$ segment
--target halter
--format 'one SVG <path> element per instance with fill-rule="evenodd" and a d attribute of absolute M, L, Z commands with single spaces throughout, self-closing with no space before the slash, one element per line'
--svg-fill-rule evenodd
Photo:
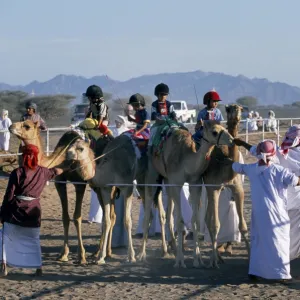
<path fill-rule="evenodd" d="M 224 130 L 221 130 L 221 131 L 218 137 L 216 145 L 218 148 L 220 146 L 219 142 L 221 137 L 224 132 Z"/>

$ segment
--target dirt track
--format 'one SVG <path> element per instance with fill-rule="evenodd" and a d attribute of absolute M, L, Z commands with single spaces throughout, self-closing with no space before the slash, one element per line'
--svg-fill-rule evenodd
<path fill-rule="evenodd" d="M 192 268 L 192 262 L 191 241 L 187 241 L 188 248 L 185 254 L 187 269 L 173 269 L 174 258 L 166 259 L 160 259 L 160 241 L 159 237 L 149 239 L 147 251 L 148 257 L 147 263 L 126 264 L 126 248 L 113 249 L 114 257 L 103 266 L 91 264 L 84 266 L 75 265 L 77 246 L 75 227 L 71 223 L 70 232 L 70 262 L 63 263 L 57 262 L 56 259 L 63 243 L 63 235 L 60 204 L 55 187 L 52 183 L 44 189 L 42 200 L 43 216 L 41 234 L 44 270 L 44 276 L 40 278 L 35 278 L 31 276 L 32 271 L 16 269 L 10 269 L 10 275 L 5 279 L 0 279 L 1 288 L 0 299 L 56 299 L 60 298 L 65 299 L 164 299 L 293 299 L 300 298 L 300 282 L 288 287 L 283 285 L 262 283 L 254 284 L 249 282 L 247 276 L 247 257 L 244 243 L 235 246 L 233 255 L 225 258 L 225 263 L 215 270 L 202 268 L 198 269 Z M 85 247 L 88 255 L 94 251 L 98 242 L 100 232 L 99 225 L 86 223 L 88 214 L 90 189 L 87 190 L 83 207 L 83 230 Z M 248 186 L 245 184 L 246 198 L 245 209 L 246 219 L 249 225 L 251 206 Z M 291 266 L 292 276 L 300 276 L 300 260 L 294 260 Z M 138 217 L 139 202 L 135 199 L 132 213 L 134 221 L 134 235 Z M 69 184 L 70 206 L 70 216 L 72 216 L 75 196 L 73 187 Z M 208 262 L 209 248 L 207 243 L 203 243 L 202 249 L 206 263 Z M 0 195 L 2 198 L 6 185 L 6 181 L 0 180 Z M 134 238 L 133 243 L 137 254 L 141 241 L 141 239 Z M 249 160 L 246 155 L 245 160 Z"/>

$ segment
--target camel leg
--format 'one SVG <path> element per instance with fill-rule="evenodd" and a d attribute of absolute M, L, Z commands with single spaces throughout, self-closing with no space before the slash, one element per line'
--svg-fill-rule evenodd
<path fill-rule="evenodd" d="M 74 217 L 74 223 L 76 228 L 78 241 L 78 262 L 81 264 L 86 264 L 85 251 L 83 244 L 82 235 L 82 212 L 81 214 L 82 208 L 82 203 L 86 187 L 86 185 L 77 185 L 75 184 L 76 197 L 76 201 L 74 214 L 73 219 Z"/>
<path fill-rule="evenodd" d="M 132 219 L 131 215 L 132 203 L 132 195 L 133 191 L 132 187 L 129 187 L 124 190 L 127 192 L 124 192 L 125 206 L 125 217 L 124 224 L 128 234 L 128 257 L 127 261 L 130 262 L 134 262 L 136 261 L 135 256 L 135 252 L 133 247 L 132 236 Z"/>
<path fill-rule="evenodd" d="M 174 214 L 173 216 L 174 208 L 174 202 L 172 198 L 172 196 L 171 187 L 166 187 L 168 197 L 167 212 L 167 222 L 169 230 L 170 238 L 168 242 L 168 243 L 173 251 L 176 252 L 176 240 L 174 230 Z"/>
<path fill-rule="evenodd" d="M 111 203 L 110 210 L 110 216 L 111 224 L 109 232 L 107 248 L 107 256 L 105 257 L 112 257 L 112 239 L 113 229 L 115 225 L 116 221 L 115 204 L 115 200 L 113 199 Z"/>
<path fill-rule="evenodd" d="M 198 268 L 200 264 L 204 265 L 201 254 L 199 238 L 198 238 L 200 231 L 200 197 L 202 188 L 200 187 L 191 187 L 190 190 L 190 196 L 192 207 L 192 222 L 193 238 L 194 250 L 193 255 L 194 259 L 193 264 L 194 267 Z"/>
<path fill-rule="evenodd" d="M 248 256 L 249 258 L 250 256 L 250 246 L 248 236 L 248 231 L 246 222 L 244 218 L 244 191 L 242 185 L 233 185 L 235 186 L 230 186 L 234 200 L 235 200 L 237 212 L 239 219 L 239 229 L 243 238 L 244 242 L 245 240 Z"/>
<path fill-rule="evenodd" d="M 171 198 L 173 199 L 175 207 L 176 219 L 176 223 L 178 238 L 177 248 L 176 255 L 176 261 L 174 267 L 176 268 L 181 266 L 186 269 L 186 266 L 184 262 L 184 256 L 182 247 L 183 243 L 183 237 L 184 223 L 181 210 L 181 201 L 180 197 L 181 187 L 171 187 Z"/>
<path fill-rule="evenodd" d="M 218 208 L 220 192 L 222 190 L 206 186 L 207 191 L 208 203 L 207 207 L 207 211 L 205 219 L 207 227 L 208 228 L 211 239 L 212 245 L 212 250 L 209 268 L 219 268 L 218 263 L 223 261 L 217 250 L 217 238 L 220 227 Z"/>
<path fill-rule="evenodd" d="M 60 198 L 62 207 L 62 218 L 64 230 L 64 244 L 60 254 L 58 258 L 59 261 L 66 262 L 68 261 L 69 248 L 68 243 L 69 226 L 70 220 L 68 210 L 68 203 L 67 188 L 66 184 L 62 183 L 55 183 L 55 186 Z M 57 178 L 57 180 L 65 180 L 65 178 Z"/>
<path fill-rule="evenodd" d="M 99 260 L 98 259 L 97 264 L 105 264 L 106 253 L 107 247 L 108 236 L 111 225 L 110 212 L 110 200 L 111 190 L 106 188 L 102 188 L 104 189 L 101 189 L 101 195 L 103 200 L 104 206 L 104 222 L 102 235 L 101 240 L 103 237 L 103 243 L 101 249 L 101 256 Z"/>
<path fill-rule="evenodd" d="M 141 261 L 145 261 L 146 259 L 146 244 L 147 242 L 151 219 L 152 209 L 152 195 L 153 195 L 152 191 L 152 187 L 146 185 L 145 190 L 144 207 L 144 211 L 143 230 L 143 239 L 141 248 L 139 253 L 137 257 L 137 259 Z"/>
<path fill-rule="evenodd" d="M 137 255 L 137 259 L 141 261 L 145 261 L 146 259 L 146 246 L 150 227 L 152 218 L 152 209 L 154 190 L 156 190 L 157 189 L 150 186 L 145 186 L 143 191 L 144 199 L 144 210 L 143 231 L 143 239 L 139 254 Z M 151 158 L 149 158 L 147 171 L 145 177 L 145 181 L 143 182 L 150 184 L 156 184 L 156 180 L 158 176 L 158 174 L 154 169 L 151 160 Z"/>
<path fill-rule="evenodd" d="M 98 259 L 100 255 L 101 250 L 103 245 L 104 231 L 105 209 L 102 197 L 100 188 L 94 188 L 94 191 L 97 195 L 98 200 L 102 210 L 103 214 L 103 218 L 101 226 L 101 235 L 98 248 L 91 256 L 93 258 Z"/>
<path fill-rule="evenodd" d="M 160 221 L 161 228 L 162 246 L 162 257 L 166 258 L 167 257 L 169 256 L 166 242 L 165 229 L 166 217 L 164 208 L 162 198 L 162 194 L 161 192 L 158 198 L 158 209 Z"/>

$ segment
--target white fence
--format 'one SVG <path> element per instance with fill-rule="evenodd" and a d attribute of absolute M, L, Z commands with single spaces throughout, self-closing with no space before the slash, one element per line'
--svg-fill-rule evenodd
<path fill-rule="evenodd" d="M 245 136 L 245 139 L 247 143 L 250 135 L 257 135 L 261 134 L 263 140 L 265 137 L 266 132 L 265 129 L 265 125 L 269 119 L 259 119 L 259 122 L 262 122 L 262 130 L 255 131 L 253 132 L 249 132 L 248 128 L 249 123 L 255 121 L 255 119 L 248 119 L 244 120 L 241 120 L 241 123 L 246 123 L 245 129 L 245 133 L 240 133 L 239 136 Z M 45 131 L 46 135 L 46 151 L 47 155 L 52 152 L 54 151 L 50 149 L 50 133 L 53 132 L 65 132 L 74 129 L 74 127 L 68 126 L 70 127 L 65 127 L 49 128 Z M 275 119 L 277 123 L 277 144 L 281 143 L 280 142 L 280 137 L 281 137 L 280 133 L 285 133 L 286 129 L 284 131 L 280 131 L 280 122 L 283 122 L 288 123 L 288 126 L 292 126 L 293 124 L 298 123 L 300 124 L 300 117 L 298 118 L 279 118 Z M 14 154 L 1 154 L 0 157 L 7 157 L 12 155 L 16 155 L 16 153 Z M 197 123 L 187 123 L 184 125 L 188 126 L 192 126 L 196 124 Z M 6 130 L 0 130 L 0 132 L 9 132 Z M 114 128 L 114 126 L 109 126 L 110 129 Z M 226 124 L 226 121 L 221 122 Z M 18 153 L 19 156 L 22 153 Z"/>

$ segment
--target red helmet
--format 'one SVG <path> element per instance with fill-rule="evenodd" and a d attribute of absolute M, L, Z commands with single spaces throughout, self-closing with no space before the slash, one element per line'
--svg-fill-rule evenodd
<path fill-rule="evenodd" d="M 203 103 L 204 105 L 208 105 L 212 99 L 212 101 L 221 101 L 220 97 L 218 93 L 215 91 L 213 90 L 208 92 L 204 95 L 203 99 Z"/>

